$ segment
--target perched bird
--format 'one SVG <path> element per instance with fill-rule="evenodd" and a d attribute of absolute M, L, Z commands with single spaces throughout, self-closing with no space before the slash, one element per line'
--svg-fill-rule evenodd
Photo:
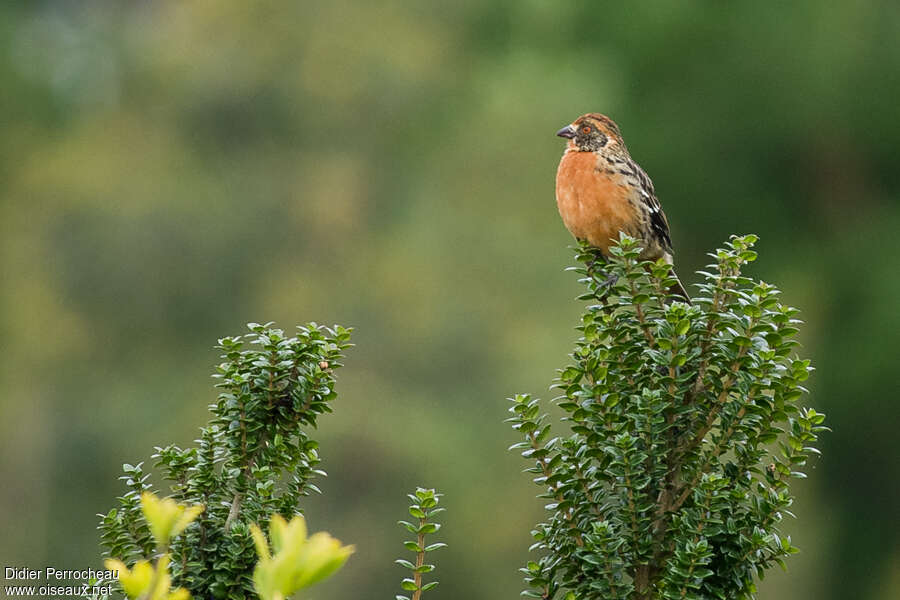
<path fill-rule="evenodd" d="M 607 257 L 609 246 L 619 238 L 619 231 L 638 239 L 643 249 L 641 260 L 656 260 L 660 258 L 673 265 L 673 252 L 668 223 L 649 177 L 631 157 L 615 122 L 605 115 L 589 112 L 558 131 L 557 136 L 569 139 L 558 168 L 556 180 L 556 195 L 558 210 L 566 227 L 577 240 L 585 240 Z M 689 296 L 673 271 L 676 281 L 672 290 L 690 302 Z"/>

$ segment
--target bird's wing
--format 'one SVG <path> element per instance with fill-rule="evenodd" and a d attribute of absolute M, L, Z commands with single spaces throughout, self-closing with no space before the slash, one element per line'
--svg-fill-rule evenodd
<path fill-rule="evenodd" d="M 658 239 L 663 247 L 670 253 L 673 251 L 668 220 L 656 195 L 652 181 L 643 169 L 631 160 L 634 171 L 639 179 L 640 187 L 641 199 L 647 207 L 650 214 L 650 222 L 653 233 Z"/>

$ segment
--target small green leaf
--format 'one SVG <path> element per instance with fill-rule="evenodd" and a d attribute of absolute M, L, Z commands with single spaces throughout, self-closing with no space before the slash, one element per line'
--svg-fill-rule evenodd
<path fill-rule="evenodd" d="M 416 585 L 414 579 L 406 578 L 401 581 L 401 586 L 403 590 L 410 591 L 414 591 L 418 590 L 418 586 Z"/>
<path fill-rule="evenodd" d="M 442 542 L 438 542 L 426 546 L 424 550 L 426 552 L 430 552 L 434 550 L 447 547 L 447 544 Z"/>

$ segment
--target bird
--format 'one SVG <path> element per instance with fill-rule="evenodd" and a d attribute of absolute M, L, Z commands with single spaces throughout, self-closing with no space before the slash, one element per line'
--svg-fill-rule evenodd
<path fill-rule="evenodd" d="M 600 251 L 604 258 L 609 258 L 609 247 L 619 239 L 620 232 L 637 239 L 642 247 L 641 260 L 657 260 L 661 258 L 674 266 L 673 251 L 668 220 L 657 197 L 650 177 L 631 157 L 617 125 L 611 118 L 599 113 L 587 113 L 559 130 L 556 135 L 568 140 L 557 171 L 556 180 L 556 197 L 558 210 L 565 226 L 577 240 L 586 242 Z M 671 291 L 683 297 L 690 304 L 690 297 L 672 268 L 672 273 L 676 281 Z"/>

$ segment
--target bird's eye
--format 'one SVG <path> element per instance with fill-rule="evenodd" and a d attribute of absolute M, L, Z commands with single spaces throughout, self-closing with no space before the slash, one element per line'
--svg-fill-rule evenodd
<path fill-rule="evenodd" d="M 584 126 L 580 129 L 582 133 L 587 134 L 591 132 L 591 130 L 590 126 Z"/>

